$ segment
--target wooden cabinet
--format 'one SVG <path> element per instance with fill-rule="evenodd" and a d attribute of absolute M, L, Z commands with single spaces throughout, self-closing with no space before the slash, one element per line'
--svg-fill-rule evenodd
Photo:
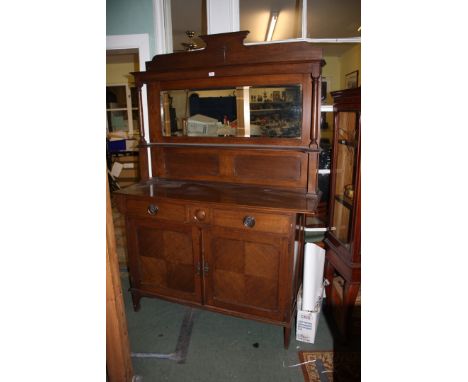
<path fill-rule="evenodd" d="M 126 215 L 131 290 L 136 310 L 141 297 L 157 297 L 218 312 L 280 325 L 284 328 L 284 345 L 288 346 L 302 266 L 305 215 L 315 215 L 319 199 L 317 176 L 319 141 L 320 72 L 323 64 L 321 50 L 305 42 L 266 45 L 244 46 L 243 41 L 248 32 L 202 36 L 207 46 L 203 50 L 156 56 L 146 64 L 146 72 L 134 73 L 138 89 L 147 87 L 149 114 L 149 136 L 144 136 L 142 129 L 139 150 L 141 182 L 115 193 L 120 210 Z"/>
<path fill-rule="evenodd" d="M 129 253 L 129 267 L 131 274 L 132 290 L 134 298 L 134 309 L 139 310 L 139 293 L 147 293 L 170 297 L 189 302 L 202 302 L 200 279 L 199 275 L 194 271 L 201 261 L 198 232 L 194 227 L 172 221 L 162 221 L 145 218 L 127 218 L 127 229 Z"/>
<path fill-rule="evenodd" d="M 220 227 L 214 227 L 206 231 L 204 255 L 207 267 L 205 289 L 205 304 L 209 306 L 224 309 L 258 317 L 262 317 L 281 322 L 286 320 L 287 312 L 286 296 L 284 292 L 287 288 L 288 273 L 281 274 L 281 270 L 288 270 L 288 237 L 275 234 L 248 231 L 232 230 Z"/>
<path fill-rule="evenodd" d="M 361 269 L 360 224 L 361 201 L 360 186 L 360 144 L 361 140 L 360 99 L 360 88 L 331 93 L 334 99 L 334 136 L 329 207 L 329 231 L 325 240 L 326 248 L 326 262 L 325 277 L 332 280 L 335 273 L 344 278 L 344 286 L 341 293 L 335 290 L 332 282 L 328 287 L 326 292 L 336 321 L 343 337 L 347 335 L 350 315 L 352 310 L 360 287 Z"/>

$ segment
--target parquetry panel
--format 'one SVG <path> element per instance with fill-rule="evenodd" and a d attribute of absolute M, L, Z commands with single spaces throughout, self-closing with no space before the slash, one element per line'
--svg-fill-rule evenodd
<path fill-rule="evenodd" d="M 249 241 L 218 237 L 213 240 L 213 257 L 214 261 L 213 278 L 213 296 L 215 300 L 221 301 L 232 304 L 238 304 L 271 310 L 278 309 L 279 260 L 280 256 L 279 249 L 273 245 Z"/>
<path fill-rule="evenodd" d="M 155 230 L 150 228 L 140 227 L 137 232 L 138 240 L 139 251 L 141 256 L 149 257 L 164 258 L 164 247 L 163 243 L 162 232 L 158 230 Z"/>
<path fill-rule="evenodd" d="M 138 229 L 137 239 L 140 252 L 140 275 L 142 283 L 156 287 L 166 288 L 186 292 L 193 293 L 195 289 L 194 270 L 192 244 L 191 236 L 186 233 L 174 231 L 149 229 L 143 227 Z"/>
<path fill-rule="evenodd" d="M 193 264 L 193 258 L 191 242 L 191 238 L 186 234 L 178 232 L 170 231 L 163 231 L 163 237 L 165 256 L 166 260 L 174 263 L 189 264 Z"/>

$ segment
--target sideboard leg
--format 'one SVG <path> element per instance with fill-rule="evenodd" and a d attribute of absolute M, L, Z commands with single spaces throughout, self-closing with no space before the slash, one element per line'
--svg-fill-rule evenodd
<path fill-rule="evenodd" d="M 135 312 L 137 312 L 139 311 L 141 307 L 140 302 L 141 297 L 138 293 L 134 292 L 131 293 L 132 297 L 133 307 Z"/>

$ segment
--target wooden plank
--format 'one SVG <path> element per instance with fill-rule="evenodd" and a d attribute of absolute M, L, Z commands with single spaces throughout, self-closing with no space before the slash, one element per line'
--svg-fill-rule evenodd
<path fill-rule="evenodd" d="M 120 279 L 113 221 L 108 183 L 106 182 L 106 190 L 107 194 L 106 209 L 106 359 L 108 378 L 109 382 L 131 382 L 133 377 L 133 371 L 131 361 L 127 325 L 122 294 Z"/>

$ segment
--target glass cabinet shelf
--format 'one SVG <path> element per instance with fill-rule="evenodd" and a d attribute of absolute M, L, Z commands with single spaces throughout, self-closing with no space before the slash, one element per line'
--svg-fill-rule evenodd
<path fill-rule="evenodd" d="M 359 116 L 357 112 L 349 112 L 343 111 L 337 113 L 337 132 L 334 162 L 335 174 L 334 197 L 334 201 L 332 221 L 332 226 L 336 227 L 335 236 L 344 246 L 348 245 L 351 239 L 351 227 L 353 212 L 355 205 L 353 197 L 356 186 L 357 138 Z"/>

